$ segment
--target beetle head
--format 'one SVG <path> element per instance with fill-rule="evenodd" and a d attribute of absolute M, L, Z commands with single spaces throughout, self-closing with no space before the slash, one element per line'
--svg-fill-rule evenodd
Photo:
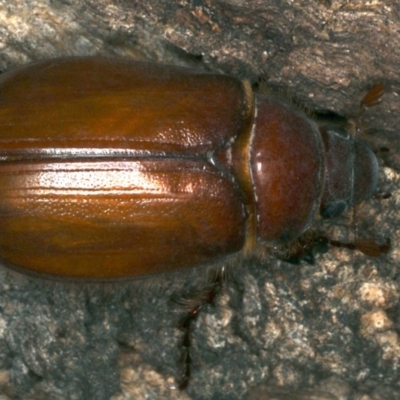
<path fill-rule="evenodd" d="M 325 149 L 326 166 L 325 175 L 325 184 L 322 198 L 320 211 L 322 216 L 326 218 L 331 218 L 338 217 L 349 209 L 349 207 L 359 204 L 373 195 L 376 190 L 378 179 L 378 163 L 375 155 L 368 145 L 362 141 L 352 136 L 342 127 L 333 125 L 320 127 L 321 133 Z"/>

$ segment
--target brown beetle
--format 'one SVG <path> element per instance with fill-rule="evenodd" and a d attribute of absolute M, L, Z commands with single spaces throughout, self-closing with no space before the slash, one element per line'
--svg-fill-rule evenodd
<path fill-rule="evenodd" d="M 102 279 L 135 278 L 211 263 L 238 253 L 250 253 L 259 243 L 275 246 L 297 238 L 310 227 L 320 209 L 325 217 L 336 216 L 371 196 L 376 189 L 378 168 L 375 156 L 368 146 L 338 126 L 318 126 L 295 107 L 275 97 L 253 93 L 249 84 L 227 76 L 176 67 L 101 58 L 62 58 L 37 63 L 5 73 L 0 78 L 0 255 L 2 262 L 26 272 L 68 278 Z"/>

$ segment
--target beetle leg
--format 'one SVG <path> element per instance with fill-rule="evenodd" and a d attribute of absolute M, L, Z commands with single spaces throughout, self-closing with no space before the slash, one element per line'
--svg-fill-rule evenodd
<path fill-rule="evenodd" d="M 309 230 L 307 231 L 290 245 L 283 254 L 278 255 L 278 258 L 284 261 L 295 265 L 299 265 L 303 261 L 309 264 L 313 265 L 315 262 L 315 253 L 324 253 L 328 251 L 329 239 L 320 233 L 322 232 Z"/>
<path fill-rule="evenodd" d="M 183 334 L 181 345 L 181 351 L 180 364 L 182 365 L 178 380 L 178 388 L 182 390 L 186 389 L 189 383 L 191 374 L 191 367 L 192 361 L 190 352 L 191 348 L 191 335 L 193 328 L 193 324 L 203 308 L 207 305 L 214 305 L 216 297 L 221 293 L 225 278 L 225 268 L 223 267 L 217 270 L 215 275 L 210 279 L 210 283 L 203 289 L 193 291 L 179 299 L 173 299 L 174 302 L 187 308 L 186 315 L 180 320 L 179 327 Z"/>

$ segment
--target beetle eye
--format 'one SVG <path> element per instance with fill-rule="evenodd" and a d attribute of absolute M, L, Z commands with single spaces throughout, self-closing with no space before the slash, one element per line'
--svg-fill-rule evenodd
<path fill-rule="evenodd" d="M 333 202 L 329 204 L 320 211 L 321 216 L 324 218 L 335 218 L 340 216 L 341 215 L 347 210 L 348 206 L 345 201 L 336 201 L 338 202 Z"/>
<path fill-rule="evenodd" d="M 337 136 L 343 139 L 350 139 L 351 137 L 347 129 L 344 128 L 340 126 L 327 126 L 325 128 L 328 134 Z"/>

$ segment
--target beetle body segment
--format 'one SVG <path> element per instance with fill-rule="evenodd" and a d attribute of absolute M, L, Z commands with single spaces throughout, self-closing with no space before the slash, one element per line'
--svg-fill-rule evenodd
<path fill-rule="evenodd" d="M 259 95 L 257 97 L 258 110 L 255 122 L 255 136 L 251 147 L 254 190 L 257 199 L 256 212 L 259 220 L 257 224 L 257 236 L 267 242 L 282 243 L 296 238 L 310 226 L 318 211 L 325 171 L 325 161 L 322 142 L 320 135 L 315 124 L 292 106 L 277 98 Z"/>
<path fill-rule="evenodd" d="M 3 74 L 0 78 L 0 258 L 7 264 L 28 272 L 69 278 L 102 279 L 135 278 L 210 263 L 241 251 L 251 251 L 257 241 L 273 244 L 296 238 L 312 223 L 325 188 L 335 200 L 335 191 L 323 178 L 328 174 L 323 142 L 317 126 L 303 114 L 279 99 L 252 93 L 249 85 L 231 77 L 168 66 L 98 58 L 65 58 L 40 62 Z"/>
<path fill-rule="evenodd" d="M 237 183 L 229 174 L 214 167 L 207 160 L 207 154 L 220 147 L 251 124 L 248 96 L 242 83 L 232 78 L 197 73 L 184 69 L 103 59 L 78 58 L 46 61 L 5 74 L 0 80 L 1 113 L 0 164 L 0 219 L 3 228 L 0 232 L 0 255 L 8 263 L 43 274 L 80 278 L 119 278 L 129 276 L 141 276 L 209 262 L 241 249 L 245 239 L 245 215 L 241 191 Z M 217 84 L 221 89 L 211 101 L 207 92 L 213 91 Z"/>
<path fill-rule="evenodd" d="M 212 152 L 246 129 L 252 119 L 252 99 L 242 82 L 228 76 L 205 73 L 182 68 L 101 58 L 82 58 L 78 57 L 43 61 L 16 69 L 0 76 L 1 138 L 0 157 L 4 155 L 8 160 L 19 155 L 24 159 L 28 158 L 27 153 L 39 157 L 62 157 L 64 150 L 67 157 L 111 157 L 115 158 L 140 156 L 151 157 L 164 156 L 168 153 L 178 156 L 190 156 Z"/>
<path fill-rule="evenodd" d="M 4 233 L 0 236 L 2 257 L 13 264 L 41 272 L 62 276 L 112 278 L 169 271 L 172 259 L 174 268 L 204 263 L 234 250 L 239 251 L 243 245 L 244 233 L 238 235 L 236 228 L 244 224 L 244 215 L 240 192 L 237 185 L 204 163 L 188 160 L 166 160 L 156 162 L 144 160 L 128 161 L 99 160 L 95 161 L 16 163 L 5 163 L 0 168 L 0 184 L 3 194 L 0 205 Z M 220 230 L 222 224 L 230 229 Z M 131 268 L 140 265 L 138 269 Z"/>

